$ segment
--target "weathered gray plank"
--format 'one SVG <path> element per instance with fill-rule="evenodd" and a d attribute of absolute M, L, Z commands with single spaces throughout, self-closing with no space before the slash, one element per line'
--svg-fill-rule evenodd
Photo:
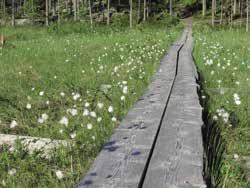
<path fill-rule="evenodd" d="M 85 188 L 89 187 L 93 188 L 97 187 L 108 188 L 113 188 L 138 187 L 140 181 L 142 177 L 143 173 L 157 130 L 159 126 L 174 79 L 176 71 L 177 52 L 184 42 L 187 34 L 185 30 L 181 39 L 170 47 L 167 55 L 162 60 L 158 71 L 155 75 L 147 91 L 129 112 L 127 116 L 116 130 L 109 141 L 105 145 L 93 164 L 91 168 L 87 174 L 78 185 L 79 188 Z"/>
<path fill-rule="evenodd" d="M 171 188 L 198 187 L 196 188 L 206 187 L 202 175 L 202 168 L 203 162 L 202 157 L 203 153 L 201 127 L 203 125 L 202 118 L 202 109 L 199 103 L 199 98 L 197 92 L 196 77 L 197 75 L 191 54 L 192 54 L 192 42 L 191 29 L 190 31 L 187 40 L 180 52 L 179 57 L 179 62 L 178 72 L 173 90 L 168 105 L 151 159 L 147 171 L 142 188 L 167 188 L 165 187 Z"/>

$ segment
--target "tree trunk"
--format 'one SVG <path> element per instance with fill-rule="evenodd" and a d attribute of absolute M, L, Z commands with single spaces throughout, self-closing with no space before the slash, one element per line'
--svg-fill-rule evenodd
<path fill-rule="evenodd" d="M 169 0 L 169 14 L 172 15 L 173 14 L 172 5 L 173 4 L 172 0 Z"/>
<path fill-rule="evenodd" d="M 24 7 L 23 12 L 24 16 L 26 16 L 26 9 Z M 23 6 L 26 6 L 27 1 L 25 0 L 23 2 Z"/>
<path fill-rule="evenodd" d="M 80 1 L 78 0 L 76 0 L 77 4 L 76 2 L 77 8 L 77 20 L 80 20 Z"/>
<path fill-rule="evenodd" d="M 74 21 L 78 20 L 77 19 L 77 5 L 76 0 L 73 0 L 73 4 L 74 16 Z"/>
<path fill-rule="evenodd" d="M 147 2 L 146 15 L 146 19 L 148 19 L 149 15 L 149 7 L 148 3 L 150 2 Z"/>
<path fill-rule="evenodd" d="M 139 22 L 140 21 L 141 11 L 141 0 L 138 0 L 138 12 L 137 21 Z"/>
<path fill-rule="evenodd" d="M 143 10 L 144 8 L 143 13 L 143 20 L 145 23 L 146 19 L 146 10 L 147 4 L 147 0 L 144 0 L 144 6 Z"/>
<path fill-rule="evenodd" d="M 109 27 L 110 23 L 110 0 L 107 0 L 107 24 Z"/>
<path fill-rule="evenodd" d="M 91 0 L 88 0 L 89 11 L 90 23 L 91 31 L 93 28 L 93 22 L 92 13 Z"/>
<path fill-rule="evenodd" d="M 240 0 L 240 6 L 239 4 L 240 12 L 240 29 L 242 26 L 243 13 L 242 9 L 243 11 L 243 5 L 242 7 L 243 3 L 242 5 L 242 0 Z"/>
<path fill-rule="evenodd" d="M 221 1 L 221 7 L 220 20 L 220 25 L 224 24 L 223 23 L 223 3 Z"/>
<path fill-rule="evenodd" d="M 215 8 L 215 0 L 212 0 L 212 10 L 211 8 L 212 12 L 212 26 L 214 26 L 214 20 L 215 14 L 214 16 Z"/>
<path fill-rule="evenodd" d="M 203 0 L 202 3 L 202 14 L 204 18 L 206 11 L 206 0 Z"/>
<path fill-rule="evenodd" d="M 133 24 L 133 0 L 128 1 L 130 2 L 130 28 L 132 28 Z"/>
<path fill-rule="evenodd" d="M 151 0 L 148 0 L 147 9 L 147 19 L 149 17 L 151 10 Z"/>
<path fill-rule="evenodd" d="M 32 13 L 34 13 L 34 0 L 31 0 L 32 6 Z"/>
<path fill-rule="evenodd" d="M 68 6 L 68 0 L 65 0 L 65 8 L 67 13 L 69 13 Z"/>
<path fill-rule="evenodd" d="M 12 17 L 11 21 L 13 28 L 15 25 L 15 0 L 12 0 L 12 8 L 11 6 L 12 10 Z"/>
<path fill-rule="evenodd" d="M 5 18 L 6 14 L 6 0 L 3 0 L 3 18 Z"/>
<path fill-rule="evenodd" d="M 82 5 L 82 10 L 86 9 L 84 8 L 88 6 L 86 0 L 83 1 L 80 2 L 82 2 L 81 7 Z"/>
<path fill-rule="evenodd" d="M 52 8 L 51 10 L 52 4 L 51 0 L 48 0 L 48 8 L 51 12 Z M 45 6 L 46 6 L 46 5 L 45 4 Z"/>
<path fill-rule="evenodd" d="M 249 0 L 247 0 L 246 4 L 247 2 L 247 10 L 246 8 L 247 13 L 246 24 L 246 32 L 250 31 L 249 30 L 249 3 L 250 5 Z"/>
<path fill-rule="evenodd" d="M 46 0 L 45 5 L 45 10 L 46 22 L 46 26 L 49 26 L 49 2 L 50 1 Z"/>
<path fill-rule="evenodd" d="M 216 17 L 217 7 L 217 2 L 218 1 L 214 0 L 214 14 Z"/>
<path fill-rule="evenodd" d="M 73 1 L 75 0 L 69 0 L 69 9 L 70 15 L 73 15 L 73 3 L 74 5 Z"/>
<path fill-rule="evenodd" d="M 233 23 L 233 1 L 231 1 L 231 5 L 230 14 L 230 29 L 232 29 Z"/>
<path fill-rule="evenodd" d="M 60 0 L 58 0 L 58 24 L 60 24 L 61 20 L 61 18 L 60 15 L 61 17 L 60 12 Z"/>
<path fill-rule="evenodd" d="M 57 7 L 56 2 L 55 0 L 53 1 L 52 14 L 53 17 L 56 16 L 56 5 Z M 50 12 L 50 9 L 49 10 Z"/>
<path fill-rule="evenodd" d="M 236 14 L 237 2 L 238 1 L 234 0 L 233 9 L 233 14 L 235 15 Z"/>

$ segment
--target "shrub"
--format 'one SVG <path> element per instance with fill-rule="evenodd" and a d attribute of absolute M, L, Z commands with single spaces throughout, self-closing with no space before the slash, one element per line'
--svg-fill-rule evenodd
<path fill-rule="evenodd" d="M 169 15 L 167 12 L 162 12 L 158 14 L 157 14 L 154 16 L 150 18 L 149 19 L 148 21 L 151 25 L 152 23 L 155 24 L 162 24 L 168 27 L 169 26 L 173 25 L 177 25 L 179 23 L 179 19 L 177 17 Z"/>

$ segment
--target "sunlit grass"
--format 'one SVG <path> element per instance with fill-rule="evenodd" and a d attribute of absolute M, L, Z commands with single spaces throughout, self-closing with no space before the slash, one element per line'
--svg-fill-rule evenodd
<path fill-rule="evenodd" d="M 202 99 L 207 102 L 210 117 L 216 122 L 216 126 L 220 126 L 221 130 L 221 135 L 226 145 L 226 147 L 222 168 L 218 169 L 221 182 L 219 187 L 249 187 L 249 167 L 244 159 L 248 157 L 248 162 L 249 164 L 250 148 L 250 78 L 250 34 L 240 30 L 234 30 L 222 29 L 220 30 L 212 29 L 206 26 L 196 25 L 195 28 L 195 35 L 196 41 L 194 55 L 201 74 L 204 79 L 203 85 L 204 89 Z M 216 176 L 214 173 L 212 176 Z"/>
<path fill-rule="evenodd" d="M 113 128 L 117 126 L 129 109 L 144 92 L 159 64 L 160 60 L 167 48 L 179 35 L 181 30 L 180 26 L 170 28 L 145 26 L 131 30 L 118 31 L 106 28 L 100 28 L 94 33 L 78 29 L 73 24 L 58 28 L 25 28 L 2 28 L 1 33 L 10 38 L 6 46 L 0 50 L 0 133 L 36 136 L 55 139 L 64 139 L 71 143 L 70 148 L 61 148 L 54 152 L 49 159 L 45 159 L 39 153 L 28 154 L 22 146 L 14 148 L 0 147 L 0 184 L 10 187 L 72 187 L 77 182 L 112 132 Z M 64 174 L 62 178 L 60 173 Z"/>

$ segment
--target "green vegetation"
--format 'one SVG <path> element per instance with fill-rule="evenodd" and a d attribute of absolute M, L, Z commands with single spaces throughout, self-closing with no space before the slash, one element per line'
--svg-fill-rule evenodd
<path fill-rule="evenodd" d="M 159 64 L 161 58 L 167 48 L 179 35 L 182 29 L 180 25 L 167 28 L 162 25 L 147 25 L 139 26 L 133 29 L 125 29 L 121 31 L 112 27 L 96 27 L 94 32 L 90 32 L 80 23 L 60 25 L 60 27 L 52 26 L 48 28 L 34 27 L 1 28 L 1 33 L 9 38 L 6 44 L 0 51 L 0 133 L 26 135 L 65 140 L 72 144 L 68 147 L 61 147 L 52 152 L 49 158 L 45 158 L 40 151 L 36 151 L 31 154 L 18 142 L 16 147 L 0 146 L 0 185 L 8 187 L 71 187 L 75 185 L 98 153 L 102 145 L 110 136 L 113 128 L 117 126 L 129 109 L 143 92 L 150 81 Z"/>
<path fill-rule="evenodd" d="M 200 72 L 203 90 L 201 92 L 201 97 L 204 105 L 207 110 L 207 126 L 206 131 L 214 129 L 209 141 L 207 141 L 205 149 L 207 153 L 207 165 L 205 169 L 210 177 L 213 187 L 234 188 L 238 188 L 250 187 L 249 161 L 250 151 L 250 107 L 250 55 L 250 35 L 242 30 L 217 29 L 213 29 L 201 23 L 197 23 L 194 28 L 195 32 L 195 47 L 194 56 Z M 206 135 L 210 133 L 205 132 Z"/>

